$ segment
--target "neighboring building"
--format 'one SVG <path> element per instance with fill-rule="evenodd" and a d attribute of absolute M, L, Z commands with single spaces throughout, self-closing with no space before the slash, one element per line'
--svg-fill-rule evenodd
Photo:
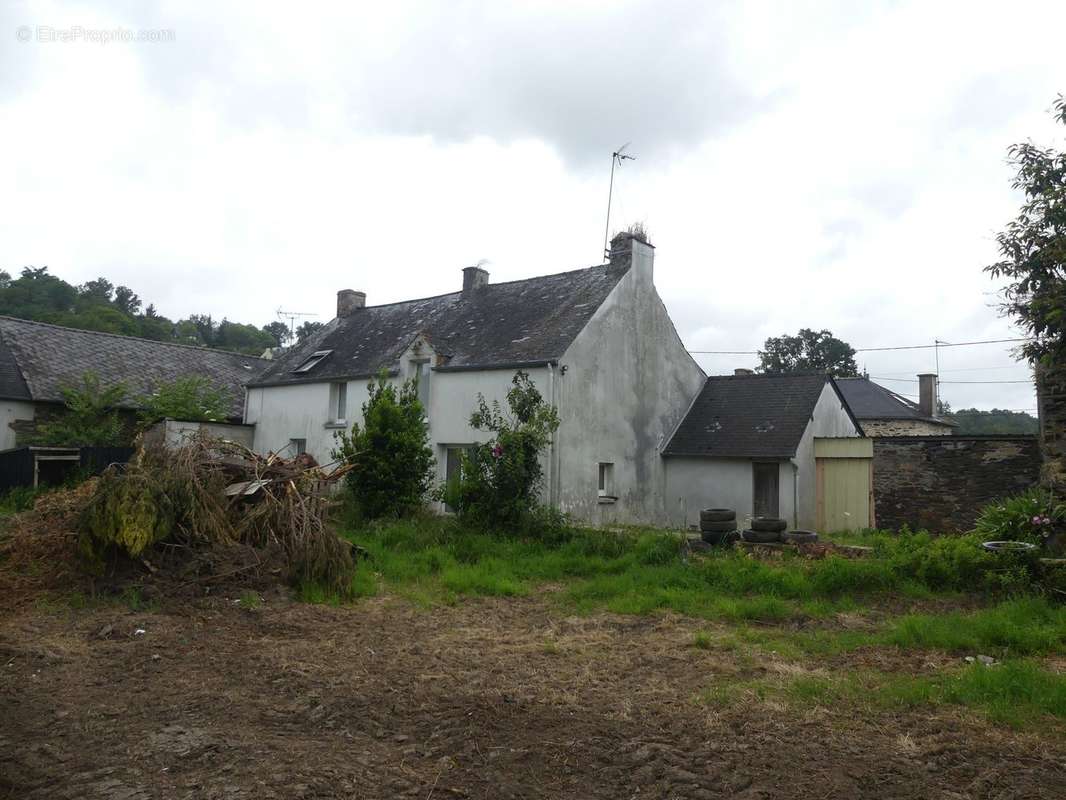
<path fill-rule="evenodd" d="M 92 331 L 88 331 L 0 316 L 0 451 L 17 447 L 19 436 L 31 432 L 39 421 L 59 412 L 63 404 L 62 389 L 79 386 L 85 372 L 93 372 L 105 387 L 124 383 L 129 397 L 121 407 L 132 414 L 137 409 L 137 398 L 152 393 L 160 384 L 191 375 L 206 377 L 215 387 L 228 391 L 232 399 L 230 419 L 240 422 L 244 409 L 244 384 L 259 374 L 269 363 L 257 358 L 229 352 Z"/>
<path fill-rule="evenodd" d="M 479 394 L 503 403 L 516 370 L 527 371 L 546 400 L 558 409 L 561 422 L 544 460 L 544 500 L 585 521 L 600 524 L 616 521 L 662 523 L 668 519 L 665 466 L 659 450 L 706 380 L 680 340 L 653 283 L 654 247 L 627 233 L 614 237 L 608 264 L 558 274 L 492 285 L 485 269 L 464 268 L 462 292 L 367 308 L 363 293 L 347 290 L 337 293 L 337 317 L 305 342 L 280 354 L 260 377 L 249 384 L 245 422 L 256 424 L 255 443 L 258 451 L 306 450 L 322 463 L 330 462 L 335 433 L 360 419 L 369 381 L 385 368 L 393 378 L 418 378 L 440 484 L 456 469 L 461 450 L 487 437 L 468 425 Z"/>
<path fill-rule="evenodd" d="M 702 507 L 734 508 L 741 528 L 751 516 L 782 517 L 794 528 L 832 530 L 864 528 L 871 525 L 871 445 L 834 380 L 826 375 L 758 375 L 739 369 L 733 376 L 710 376 L 664 449 L 670 524 L 685 527 L 697 524 Z"/>
<path fill-rule="evenodd" d="M 950 435 L 956 431 L 957 423 L 938 416 L 937 378 L 936 374 L 919 374 L 919 402 L 915 403 L 864 377 L 835 379 L 839 388 L 855 416 L 860 422 L 867 436 L 876 437 Z"/>

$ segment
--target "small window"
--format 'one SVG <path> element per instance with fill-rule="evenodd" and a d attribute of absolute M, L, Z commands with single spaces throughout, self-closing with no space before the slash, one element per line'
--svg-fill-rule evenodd
<path fill-rule="evenodd" d="M 331 350 L 316 351 L 296 368 L 292 371 L 295 373 L 304 373 L 308 372 L 312 369 L 326 357 L 334 351 Z"/>
<path fill-rule="evenodd" d="M 446 450 L 445 483 L 448 491 L 453 492 L 457 490 L 462 473 L 462 457 L 470 452 L 472 446 L 447 446 Z M 450 513 L 454 513 L 456 509 L 445 500 L 445 510 Z"/>
<path fill-rule="evenodd" d="M 330 395 L 329 418 L 330 423 L 339 425 L 346 424 L 347 388 L 347 382 L 335 382 L 330 384 Z"/>
<path fill-rule="evenodd" d="M 306 438 L 294 438 L 290 440 L 289 448 L 292 452 L 292 456 L 300 455 L 306 452 Z"/>
<path fill-rule="evenodd" d="M 431 366 L 429 361 L 412 361 L 410 365 L 410 372 L 411 378 L 415 381 L 417 389 L 417 396 L 423 408 L 424 415 L 428 417 L 429 409 L 429 401 L 431 370 Z"/>
<path fill-rule="evenodd" d="M 613 473 L 613 463 L 605 462 L 601 462 L 598 466 L 598 496 L 603 499 L 614 499 Z"/>

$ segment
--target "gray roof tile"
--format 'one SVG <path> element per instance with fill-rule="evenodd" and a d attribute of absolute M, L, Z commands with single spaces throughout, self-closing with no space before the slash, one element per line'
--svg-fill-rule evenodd
<path fill-rule="evenodd" d="M 921 420 L 934 422 L 948 426 L 955 426 L 952 421 L 923 415 L 916 404 L 865 377 L 836 378 L 837 385 L 857 419 Z"/>

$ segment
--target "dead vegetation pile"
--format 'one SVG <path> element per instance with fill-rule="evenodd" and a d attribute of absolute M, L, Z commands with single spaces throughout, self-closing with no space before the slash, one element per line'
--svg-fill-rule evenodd
<path fill-rule="evenodd" d="M 351 547 L 328 527 L 329 487 L 347 471 L 343 467 L 328 472 L 306 457 L 261 456 L 234 442 L 195 436 L 178 449 L 156 444 L 143 447 L 130 464 L 111 466 L 104 474 L 73 489 L 54 492 L 40 498 L 33 509 L 10 520 L 0 551 L 0 562 L 6 581 L 26 591 L 41 585 L 59 586 L 65 581 L 127 581 L 132 574 L 173 588 L 216 583 L 229 578 L 318 582 L 342 593 L 350 586 L 354 563 Z"/>

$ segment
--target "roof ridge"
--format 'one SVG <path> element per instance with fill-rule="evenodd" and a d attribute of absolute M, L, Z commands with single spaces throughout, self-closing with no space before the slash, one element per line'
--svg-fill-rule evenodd
<path fill-rule="evenodd" d="M 543 275 L 538 275 L 506 281 L 501 281 L 487 284 L 485 288 L 490 288 L 498 286 L 505 286 L 547 278 L 557 277 L 591 270 L 606 266 L 606 264 L 602 264 Z M 363 310 L 374 309 L 439 299 L 455 295 L 462 296 L 462 290 L 422 297 L 396 301 L 374 305 L 365 306 Z M 360 313 L 356 311 L 352 313 Z"/>
<path fill-rule="evenodd" d="M 5 320 L 70 332 L 74 332 L 150 343 L 156 345 L 160 345 L 221 354 L 238 356 L 243 358 L 271 363 L 271 359 L 264 359 L 258 356 L 254 356 L 232 351 L 198 345 L 193 345 L 155 340 L 142 337 L 78 328 L 16 317 L 8 315 L 0 315 L 0 321 Z"/>

